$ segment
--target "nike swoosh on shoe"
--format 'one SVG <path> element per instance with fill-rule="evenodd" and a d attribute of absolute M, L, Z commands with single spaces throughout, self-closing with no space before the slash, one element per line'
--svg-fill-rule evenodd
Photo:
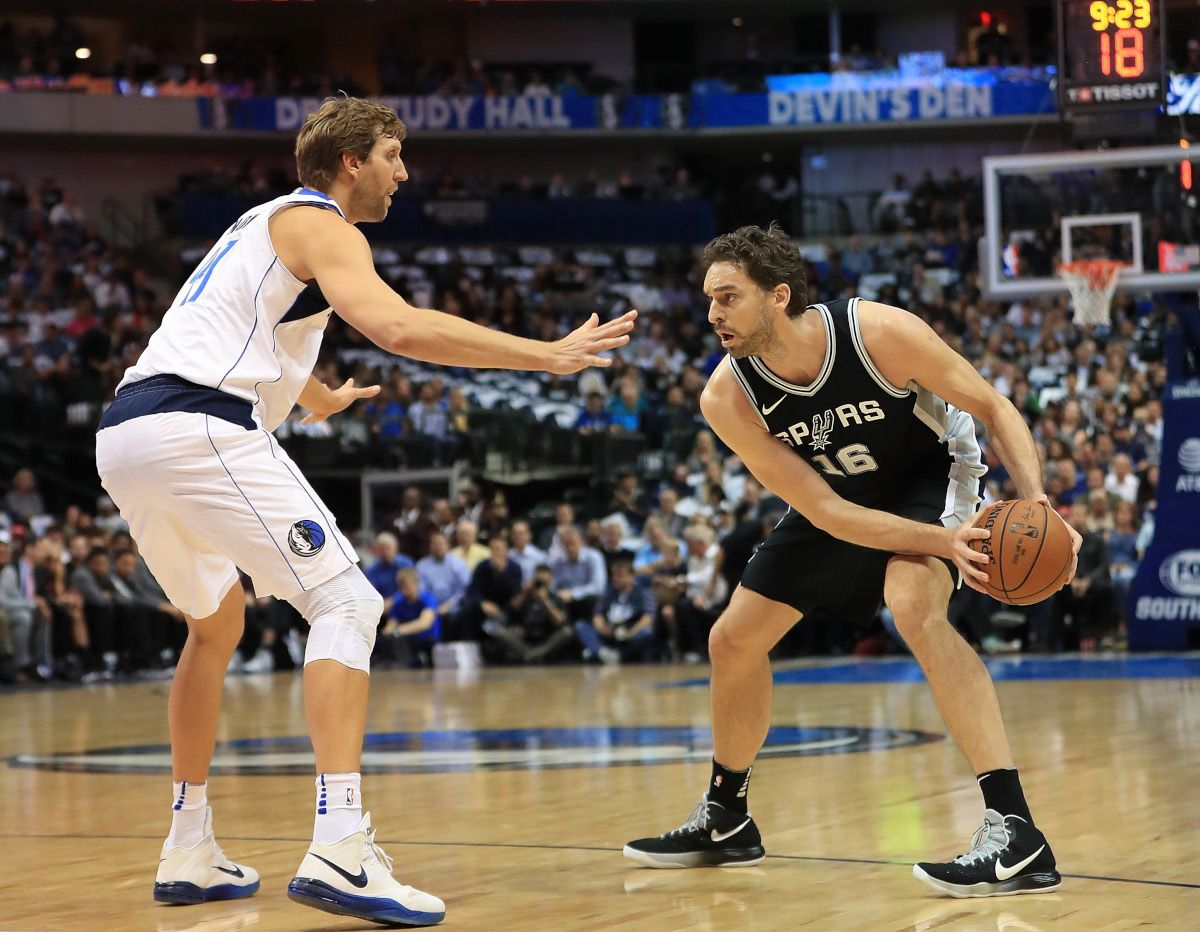
<path fill-rule="evenodd" d="M 314 853 L 311 855 L 325 864 L 357 888 L 363 888 L 367 886 L 368 882 L 368 878 L 365 869 L 360 866 L 360 871 L 358 875 L 354 875 L 332 862 Z"/>
<path fill-rule="evenodd" d="M 1042 845 L 1031 855 L 1011 867 L 1005 867 L 998 856 L 995 866 L 995 873 L 998 881 L 1005 881 L 1010 879 L 1030 864 L 1044 849 L 1046 845 Z"/>
<path fill-rule="evenodd" d="M 748 818 L 731 831 L 720 833 L 715 830 L 711 830 L 711 840 L 715 843 L 719 843 L 732 837 L 741 831 L 752 820 Z"/>
<path fill-rule="evenodd" d="M 239 868 L 229 869 L 214 865 L 214 868 L 222 872 L 238 878 L 244 878 L 244 872 Z"/>

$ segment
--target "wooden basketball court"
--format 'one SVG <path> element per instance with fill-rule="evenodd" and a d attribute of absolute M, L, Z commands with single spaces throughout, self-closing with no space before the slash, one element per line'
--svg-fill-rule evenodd
<path fill-rule="evenodd" d="M 635 867 L 618 853 L 625 840 L 674 828 L 686 818 L 709 776 L 706 667 L 491 669 L 482 671 L 380 672 L 374 675 L 364 792 L 383 846 L 396 859 L 396 876 L 447 900 L 446 928 L 713 930 L 841 929 L 1099 930 L 1194 927 L 1200 903 L 1200 655 L 992 661 L 1031 806 L 1057 854 L 1065 885 L 1054 894 L 974 900 L 941 899 L 911 877 L 912 861 L 964 852 L 983 812 L 971 773 L 945 732 L 923 682 L 909 660 L 795 662 L 777 667 L 772 737 L 755 773 L 751 799 L 769 856 L 760 868 L 659 872 Z M 191 907 L 160 907 L 150 899 L 157 858 L 169 821 L 165 682 L 16 692 L 0 695 L 0 832 L 8 852 L 0 886 L 0 930 L 298 930 L 379 928 L 292 905 L 284 891 L 310 840 L 312 796 L 297 674 L 235 678 L 227 685 L 222 741 L 209 787 L 218 838 L 229 855 L 260 870 L 263 888 L 253 899 Z"/>

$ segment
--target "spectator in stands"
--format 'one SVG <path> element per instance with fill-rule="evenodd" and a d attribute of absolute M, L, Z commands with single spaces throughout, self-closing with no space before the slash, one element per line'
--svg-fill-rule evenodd
<path fill-rule="evenodd" d="M 1112 587 L 1109 566 L 1110 562 L 1103 535 L 1090 531 L 1087 504 L 1077 502 L 1070 507 L 1069 522 L 1083 538 L 1079 552 L 1076 575 L 1071 584 L 1060 592 L 1060 604 L 1064 622 L 1070 621 L 1070 627 L 1081 651 L 1088 652 L 1096 650 L 1100 639 L 1110 635 L 1114 621 L 1112 607 Z"/>
<path fill-rule="evenodd" d="M 561 556 L 551 556 L 550 567 L 552 571 L 555 591 L 567 610 L 571 621 L 589 620 L 596 601 L 607 583 L 607 576 L 602 555 L 595 549 L 584 545 L 582 534 L 574 525 L 568 525 L 559 533 L 562 549 Z"/>
<path fill-rule="evenodd" d="M 611 428 L 617 430 L 629 432 L 639 432 L 646 404 L 636 380 L 632 378 L 624 378 L 618 385 L 616 394 L 609 403 L 608 410 Z"/>
<path fill-rule="evenodd" d="M 422 462 L 440 466 L 453 461 L 457 443 L 451 429 L 448 402 L 442 395 L 441 380 L 434 378 L 421 385 L 418 401 L 409 408 L 407 414 Z"/>
<path fill-rule="evenodd" d="M 1109 571 L 1114 593 L 1114 601 L 1120 618 L 1124 620 L 1128 593 L 1139 564 L 1138 540 L 1139 530 L 1137 525 L 1135 504 L 1121 499 L 1116 505 L 1113 526 L 1104 537 L 1109 560 Z"/>
<path fill-rule="evenodd" d="M 455 544 L 450 553 L 463 561 L 471 572 L 483 561 L 488 557 L 488 548 L 478 542 L 478 528 L 475 522 L 469 519 L 463 518 L 458 521 L 455 530 Z"/>
<path fill-rule="evenodd" d="M 485 623 L 484 630 L 505 648 L 510 659 L 518 659 L 526 663 L 540 663 L 560 655 L 576 640 L 573 630 L 567 623 L 567 611 L 553 589 L 553 576 L 548 565 L 542 564 L 535 568 L 531 576 L 511 602 L 507 618 L 494 624 Z"/>
<path fill-rule="evenodd" d="M 679 540 L 667 538 L 661 545 L 661 557 L 650 576 L 650 590 L 659 608 L 659 618 L 662 635 L 659 639 L 666 645 L 671 660 L 698 663 L 702 657 L 702 646 L 691 641 L 692 632 L 681 627 L 679 619 L 678 607 L 685 597 L 687 586 L 687 567 L 683 552 L 683 546 Z"/>
<path fill-rule="evenodd" d="M 657 520 L 668 537 L 679 537 L 682 533 L 687 524 L 687 518 L 680 514 L 676 510 L 679 500 L 679 493 L 671 486 L 667 485 L 660 490 L 658 498 L 658 508 L 651 513 L 651 518 Z"/>
<path fill-rule="evenodd" d="M 120 515 L 112 499 L 107 495 L 101 495 L 96 502 L 97 512 L 93 520 L 94 525 L 101 530 L 109 533 L 128 532 L 129 528 L 128 522 Z"/>
<path fill-rule="evenodd" d="M 110 676 L 117 672 L 120 656 L 118 648 L 127 646 L 124 638 L 118 643 L 118 628 L 116 588 L 112 580 L 108 553 L 102 546 L 92 548 L 88 555 L 86 564 L 76 569 L 71 575 L 70 585 L 82 598 L 88 643 L 103 663 L 102 672 Z M 50 569 L 43 562 L 42 569 Z M 129 620 L 127 614 L 122 620 Z"/>
<path fill-rule="evenodd" d="M 449 626 L 449 622 L 459 611 L 462 598 L 470 582 L 471 572 L 466 563 L 459 557 L 451 553 L 447 536 L 441 530 L 432 532 L 429 539 L 429 553 L 416 563 L 421 589 L 427 591 L 434 597 L 439 617 Z"/>
<path fill-rule="evenodd" d="M 724 581 L 718 572 L 717 559 L 720 551 L 713 530 L 706 524 L 694 523 L 684 531 L 684 540 L 687 552 L 686 590 L 676 607 L 681 634 L 694 651 L 706 653 L 708 633 L 727 597 Z"/>
<path fill-rule="evenodd" d="M 31 682 L 35 677 L 33 643 L 37 605 L 33 588 L 32 567 L 13 562 L 11 545 L 6 538 L 0 541 L 0 612 L 6 620 L 10 647 L 9 662 L 11 669 L 9 678 L 19 682 Z M 28 583 L 28 587 L 22 585 L 23 580 Z"/>
<path fill-rule="evenodd" d="M 492 635 L 492 628 L 506 624 L 511 602 L 522 589 L 521 567 L 510 558 L 508 540 L 499 534 L 488 543 L 489 558 L 479 563 L 472 574 L 471 581 L 463 600 L 463 607 L 457 619 L 458 639 L 478 640 L 483 632 Z"/>
<path fill-rule="evenodd" d="M 436 524 L 425 508 L 422 492 L 417 486 L 409 486 L 403 489 L 399 512 L 391 523 L 399 543 L 399 552 L 406 554 L 415 559 L 424 556 L 429 551 L 429 537 L 436 529 Z M 356 410 L 362 409 L 362 405 L 356 406 Z"/>
<path fill-rule="evenodd" d="M 135 630 L 146 633 L 146 641 L 140 646 L 143 658 L 153 661 L 155 652 L 165 664 L 182 648 L 186 632 L 183 626 L 185 622 L 184 614 L 170 603 L 163 591 L 147 570 L 141 571 L 144 566 L 133 549 L 123 548 L 115 551 L 112 560 L 112 578 L 117 604 L 125 607 L 135 618 Z"/>
<path fill-rule="evenodd" d="M 585 433 L 606 431 L 612 423 L 611 416 L 605 408 L 605 400 L 603 395 L 594 392 L 587 395 L 584 408 L 577 417 L 574 426 L 576 430 Z"/>
<path fill-rule="evenodd" d="M 630 562 L 626 559 L 614 561 L 610 580 L 597 604 L 591 621 L 579 620 L 573 625 L 582 645 L 585 661 L 600 660 L 608 664 L 652 659 L 655 652 L 654 630 L 653 625 L 656 609 L 653 597 L 647 588 L 636 585 L 636 578 Z"/>
<path fill-rule="evenodd" d="M 611 579 L 611 573 L 614 563 L 620 561 L 632 564 L 636 554 L 625 545 L 627 537 L 625 522 L 618 515 L 611 515 L 600 523 L 600 539 L 598 549 L 605 562 L 606 571 Z"/>
<path fill-rule="evenodd" d="M 511 545 L 510 553 L 511 557 L 522 569 L 522 581 L 525 586 L 532 580 L 536 568 L 546 563 L 547 557 L 546 553 L 533 545 L 531 528 L 528 521 L 523 519 L 513 522 L 510 533 Z"/>
<path fill-rule="evenodd" d="M 385 531 L 376 535 L 372 547 L 372 552 L 375 558 L 366 570 L 365 574 L 373 587 L 385 599 L 385 613 L 397 593 L 396 575 L 402 569 L 413 567 L 414 563 L 410 558 L 399 551 L 399 542 L 395 534 Z"/>
<path fill-rule="evenodd" d="M 31 469 L 21 468 L 14 474 L 11 488 L 5 497 L 5 510 L 12 519 L 27 524 L 32 518 L 45 514 L 45 505 L 37 486 L 36 477 Z"/>
<path fill-rule="evenodd" d="M 636 473 L 631 470 L 623 470 L 618 475 L 612 498 L 608 507 L 611 516 L 619 520 L 622 525 L 624 536 L 631 537 L 640 533 L 645 522 L 646 512 L 643 503 L 642 490 Z"/>
<path fill-rule="evenodd" d="M 418 571 L 410 566 L 399 570 L 395 576 L 396 593 L 381 630 L 380 653 L 399 665 L 432 667 L 432 648 L 440 639 L 440 617 L 436 598 L 430 591 L 421 588 Z"/>
<path fill-rule="evenodd" d="M 1128 453 L 1119 453 L 1112 458 L 1112 470 L 1105 479 L 1104 488 L 1122 501 L 1133 503 L 1137 501 L 1139 482 L 1137 475 L 1133 472 L 1133 465 Z"/>
<path fill-rule="evenodd" d="M 552 563 L 564 553 L 561 540 L 563 532 L 569 529 L 577 529 L 575 508 L 569 503 L 561 502 L 555 507 L 555 525 L 544 530 L 541 537 L 540 546 L 542 550 L 546 551 L 548 560 Z"/>

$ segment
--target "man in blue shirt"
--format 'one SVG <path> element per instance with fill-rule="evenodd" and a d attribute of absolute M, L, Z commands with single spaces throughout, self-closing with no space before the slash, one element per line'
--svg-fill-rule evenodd
<path fill-rule="evenodd" d="M 397 537 L 393 534 L 385 531 L 376 536 L 372 549 L 375 559 L 365 572 L 369 582 L 385 600 L 385 612 L 389 609 L 397 591 L 396 575 L 400 570 L 413 567 L 413 561 L 407 556 L 399 553 L 399 545 Z"/>
<path fill-rule="evenodd" d="M 608 580 L 603 557 L 596 549 L 584 546 L 582 536 L 576 527 L 569 526 L 559 531 L 559 537 L 564 553 L 552 559 L 550 565 L 557 594 L 565 606 L 572 621 L 589 620 L 596 600 L 602 594 Z"/>
<path fill-rule="evenodd" d="M 421 589 L 417 571 L 411 566 L 398 571 L 396 575 L 397 590 L 385 623 L 381 631 L 380 650 L 398 663 L 414 666 L 431 666 L 431 647 L 440 640 L 440 621 L 435 598 L 428 592 Z"/>
<path fill-rule="evenodd" d="M 430 593 L 435 600 L 438 614 L 447 623 L 459 609 L 462 598 L 470 581 L 471 573 L 464 561 L 449 552 L 449 541 L 445 534 L 436 530 L 429 536 L 430 553 L 418 561 L 416 567 L 422 589 Z"/>

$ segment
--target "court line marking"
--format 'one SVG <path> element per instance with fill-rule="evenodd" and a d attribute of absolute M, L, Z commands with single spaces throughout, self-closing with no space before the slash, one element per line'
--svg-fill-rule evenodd
<path fill-rule="evenodd" d="M 379 844 L 394 846 L 416 846 L 461 847 L 536 850 L 586 851 L 616 853 L 619 849 L 599 846 L 437 841 L 407 841 L 380 839 Z M 0 833 L 0 839 L 83 840 L 136 840 L 159 841 L 160 835 L 105 834 L 101 835 L 73 835 Z M 911 861 L 776 854 L 768 854 L 766 860 L 782 860 L 910 867 Z M 1200 883 L 1192 883 L 1064 873 L 1063 878 L 1200 890 Z M 310 842 L 311 838 L 293 838 L 223 835 L 224 841 L 271 842 L 294 844 Z"/>

